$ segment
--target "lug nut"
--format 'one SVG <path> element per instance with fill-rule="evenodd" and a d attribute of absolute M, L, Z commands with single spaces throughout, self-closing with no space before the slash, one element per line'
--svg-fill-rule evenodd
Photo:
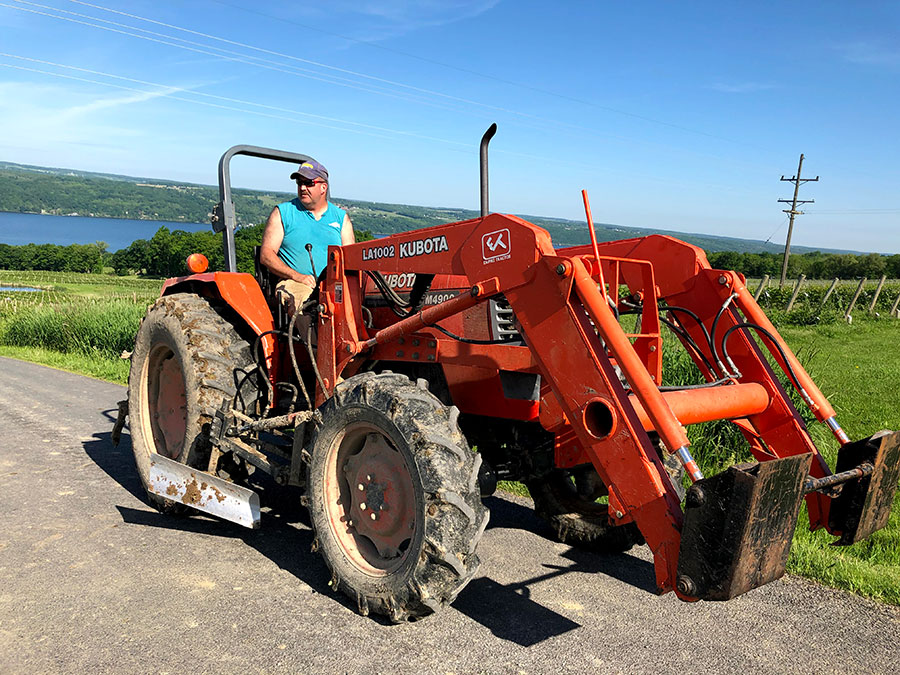
<path fill-rule="evenodd" d="M 361 482 L 359 485 L 358 483 L 358 488 L 360 491 L 364 491 L 364 486 Z"/>
<path fill-rule="evenodd" d="M 365 502 L 361 502 L 360 505 L 360 509 L 363 511 L 365 511 L 367 507 L 366 503 Z"/>
<path fill-rule="evenodd" d="M 370 516 L 371 520 L 375 520 L 377 519 L 377 515 L 374 512 L 370 514 Z"/>

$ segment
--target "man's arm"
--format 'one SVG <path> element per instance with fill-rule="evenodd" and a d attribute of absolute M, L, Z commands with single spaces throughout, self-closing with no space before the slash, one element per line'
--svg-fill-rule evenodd
<path fill-rule="evenodd" d="M 341 231 L 341 245 L 346 245 L 355 243 L 355 235 L 352 224 L 350 220 L 349 215 L 345 214 Z"/>
<path fill-rule="evenodd" d="M 282 261 L 277 254 L 284 237 L 284 229 L 279 210 L 276 206 L 270 214 L 264 232 L 261 245 L 260 261 L 276 275 L 285 279 L 290 279 L 310 285 L 315 286 L 315 278 L 309 275 L 301 274 Z"/>

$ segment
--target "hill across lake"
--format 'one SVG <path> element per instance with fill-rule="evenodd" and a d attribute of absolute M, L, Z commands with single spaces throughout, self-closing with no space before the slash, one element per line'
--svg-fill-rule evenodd
<path fill-rule="evenodd" d="M 214 206 L 218 200 L 218 187 L 156 179 L 142 178 L 0 162 L 0 212 L 122 219 L 133 221 L 157 221 L 170 229 L 198 230 L 207 227 Z M 357 229 L 368 230 L 376 235 L 385 235 L 478 217 L 476 210 L 380 203 L 334 197 L 334 201 L 347 209 Z M 95 223 L 96 227 L 48 226 L 44 232 L 31 221 L 6 218 L 0 228 L 0 243 L 16 244 L 31 243 L 89 243 L 99 240 L 108 242 L 110 251 L 125 247 L 135 239 L 150 237 L 157 227 L 142 228 L 132 224 L 119 227 L 109 223 Z M 595 223 L 595 230 L 601 242 L 659 233 L 670 235 L 701 247 L 708 252 L 733 251 L 744 253 L 781 252 L 782 245 L 762 241 L 670 230 L 650 229 Z M 274 205 L 294 197 L 293 193 L 234 189 L 234 199 L 239 225 L 263 223 Z M 515 214 L 549 231 L 556 247 L 589 243 L 589 232 L 584 222 L 522 214 Z M 818 250 L 828 253 L 849 253 L 853 251 L 795 246 L 791 250 L 798 253 Z"/>

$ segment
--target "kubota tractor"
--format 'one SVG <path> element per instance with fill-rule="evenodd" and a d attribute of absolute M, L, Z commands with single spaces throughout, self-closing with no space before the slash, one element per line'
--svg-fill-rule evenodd
<path fill-rule="evenodd" d="M 900 433 L 883 432 L 853 443 L 838 425 L 834 411 L 749 293 L 740 273 L 711 269 L 702 249 L 659 235 L 556 250 L 546 231 L 514 216 L 489 213 L 487 202 L 487 144 L 496 129 L 492 126 L 481 141 L 482 217 L 330 249 L 317 292 L 292 318 L 283 316 L 273 297 L 273 280 L 263 267 L 255 276 L 236 272 L 229 161 L 240 154 L 299 164 L 308 156 L 240 145 L 226 152 L 219 164 L 220 198 L 212 226 L 223 233 L 226 270 L 169 279 L 140 326 L 131 360 L 127 405 L 121 405 L 117 432 L 128 413 L 136 465 L 152 505 L 165 512 L 201 511 L 254 528 L 260 523 L 258 494 L 244 480 L 256 469 L 271 475 L 278 484 L 298 486 L 334 587 L 347 594 L 363 614 L 378 613 L 399 621 L 425 616 L 452 602 L 478 568 L 477 546 L 489 519 L 482 500 L 501 479 L 525 482 L 538 512 L 562 542 L 599 551 L 621 551 L 645 542 L 653 553 L 657 588 L 687 600 L 725 600 L 782 576 L 801 503 L 805 498 L 812 529 L 824 528 L 846 546 L 886 525 L 900 472 Z M 733 467 L 705 478 L 692 457 L 684 425 L 727 418 L 741 431 L 758 463 Z M 688 352 L 706 384 L 667 387 L 662 366 L 663 324 Z M 835 473 L 826 465 L 775 369 L 841 444 Z"/>

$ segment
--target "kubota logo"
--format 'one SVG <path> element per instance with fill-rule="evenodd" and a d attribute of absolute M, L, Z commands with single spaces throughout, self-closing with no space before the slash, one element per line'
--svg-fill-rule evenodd
<path fill-rule="evenodd" d="M 508 228 L 496 231 L 482 235 L 482 239 L 483 259 L 485 263 L 508 259 L 510 256 L 510 236 Z"/>

